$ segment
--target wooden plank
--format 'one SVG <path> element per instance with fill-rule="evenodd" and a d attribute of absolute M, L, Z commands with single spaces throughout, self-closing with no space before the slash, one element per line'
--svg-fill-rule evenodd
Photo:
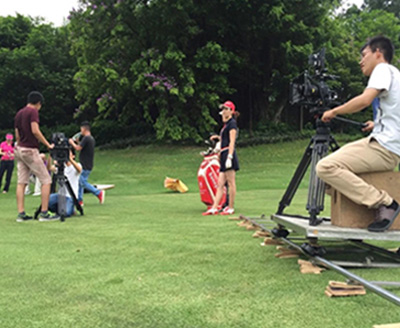
<path fill-rule="evenodd" d="M 335 289 L 350 290 L 356 290 L 363 289 L 365 288 L 361 285 L 353 284 L 348 284 L 344 282 L 334 281 L 329 281 L 329 287 L 332 289 L 337 290 Z"/>
<path fill-rule="evenodd" d="M 277 239 L 273 239 L 273 238 L 268 237 L 266 238 L 265 238 L 263 243 L 262 244 L 263 246 L 268 245 L 281 245 L 285 244 L 281 241 Z"/>
<path fill-rule="evenodd" d="M 365 295 L 366 293 L 365 289 L 359 290 L 339 290 L 333 289 L 328 286 L 326 289 L 326 291 L 330 293 L 333 296 L 352 296 L 361 295 Z"/>
<path fill-rule="evenodd" d="M 255 232 L 252 236 L 254 238 L 260 238 L 271 237 L 271 234 L 267 231 L 259 231 Z"/>

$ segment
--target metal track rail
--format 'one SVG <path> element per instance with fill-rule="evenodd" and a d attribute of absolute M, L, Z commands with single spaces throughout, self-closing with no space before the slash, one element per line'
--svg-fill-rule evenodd
<path fill-rule="evenodd" d="M 335 271 L 346 277 L 352 281 L 359 283 L 372 292 L 380 296 L 398 306 L 400 306 L 400 297 L 396 295 L 377 285 L 378 283 L 382 285 L 385 283 L 383 282 L 376 282 L 376 284 L 348 271 L 340 266 L 329 261 L 320 256 L 311 254 L 305 251 L 304 248 L 287 238 L 287 236 L 280 236 L 276 233 L 275 229 L 269 229 L 262 223 L 258 223 L 255 219 L 242 216 L 243 219 L 260 228 L 264 231 L 268 232 L 276 238 L 282 241 L 288 245 L 298 250 L 303 254 L 312 260 L 314 263 L 319 264 Z M 391 283 L 387 283 L 387 285 L 391 285 Z"/>

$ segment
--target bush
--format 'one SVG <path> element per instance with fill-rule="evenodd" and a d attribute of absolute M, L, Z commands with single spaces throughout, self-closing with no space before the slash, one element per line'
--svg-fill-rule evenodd
<path fill-rule="evenodd" d="M 103 120 L 93 123 L 92 128 L 92 134 L 96 141 L 96 146 L 109 145 L 107 144 L 118 145 L 118 148 L 123 148 L 125 143 L 127 148 L 131 143 L 136 145 L 139 141 L 147 142 L 145 138 L 149 139 L 148 134 L 148 128 L 142 126 L 143 124 L 124 125 L 120 122 Z M 52 134 L 56 132 L 63 132 L 67 138 L 70 138 L 77 133 L 80 132 L 80 124 L 72 123 L 68 125 L 61 125 L 49 128 L 45 126 L 41 127 L 42 132 L 46 138 L 50 141 Z M 143 135 L 147 135 L 146 137 L 142 137 Z"/>
<path fill-rule="evenodd" d="M 80 128 L 78 124 L 72 123 L 73 124 L 64 125 L 60 125 L 52 127 L 42 126 L 40 128 L 43 134 L 50 143 L 52 135 L 52 134 L 58 132 L 64 133 L 67 138 L 70 138 L 80 131 Z"/>

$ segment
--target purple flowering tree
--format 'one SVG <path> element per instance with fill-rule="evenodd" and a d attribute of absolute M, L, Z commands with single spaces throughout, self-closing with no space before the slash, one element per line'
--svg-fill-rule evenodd
<path fill-rule="evenodd" d="M 78 98 L 82 103 L 79 113 L 97 112 L 97 120 L 110 119 L 128 124 L 142 122 L 160 139 L 182 140 L 186 139 L 199 140 L 212 129 L 216 123 L 214 119 L 221 96 L 232 92 L 227 77 L 232 59 L 232 55 L 215 42 L 208 42 L 189 51 L 190 41 L 195 31 L 190 32 L 187 40 L 179 40 L 180 37 L 171 35 L 171 29 L 176 29 L 175 25 L 180 17 L 159 18 L 162 11 L 175 9 L 178 3 L 172 3 L 173 8 L 167 8 L 162 2 L 111 0 L 81 0 L 79 8 L 70 12 L 70 24 L 73 35 L 73 53 L 78 57 L 79 71 L 75 76 L 75 82 Z M 186 36 L 188 30 L 179 32 Z"/>

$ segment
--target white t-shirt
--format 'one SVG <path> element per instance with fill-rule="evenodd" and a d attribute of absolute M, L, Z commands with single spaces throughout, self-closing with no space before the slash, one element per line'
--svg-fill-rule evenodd
<path fill-rule="evenodd" d="M 369 79 L 367 88 L 373 88 L 381 91 L 378 97 L 380 102 L 374 124 L 374 128 L 371 134 L 381 145 L 390 151 L 400 156 L 400 71 L 395 67 L 386 63 L 379 63 L 374 69 Z"/>
<path fill-rule="evenodd" d="M 79 181 L 80 174 L 75 168 L 72 164 L 69 166 L 65 165 L 64 172 L 65 177 L 67 178 L 70 183 L 72 189 L 76 197 L 78 197 Z M 66 189 L 66 193 L 67 197 L 73 198 L 72 197 L 69 193 L 67 187 Z M 82 168 L 82 167 L 80 163 L 77 164 Z"/>

